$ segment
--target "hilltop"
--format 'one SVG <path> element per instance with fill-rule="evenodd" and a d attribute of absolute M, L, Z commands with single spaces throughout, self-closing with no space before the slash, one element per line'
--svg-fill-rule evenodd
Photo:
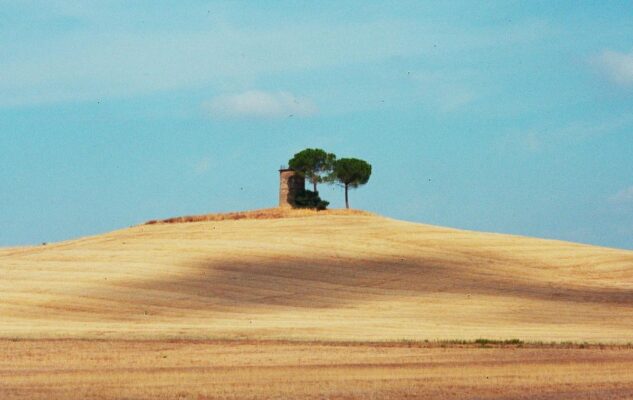
<path fill-rule="evenodd" d="M 180 223 L 193 222 L 216 221 L 246 219 L 268 219 L 291 218 L 315 216 L 338 215 L 364 215 L 369 216 L 374 214 L 363 210 L 347 209 L 335 209 L 319 210 L 306 208 L 302 209 L 297 209 L 286 207 L 279 207 L 275 208 L 271 208 L 237 212 L 219 213 L 187 216 L 171 218 L 160 220 L 152 220 L 147 222 L 148 225 L 166 223 Z"/>
<path fill-rule="evenodd" d="M 5 338 L 72 338 L 157 339 L 173 338 L 210 339 L 225 338 L 366 341 L 475 339 L 480 338 L 544 341 L 583 341 L 624 343 L 633 341 L 633 252 L 533 238 L 458 230 L 395 220 L 364 212 L 338 210 L 323 212 L 272 209 L 230 214 L 187 217 L 158 221 L 106 234 L 42 246 L 0 250 L 0 335 Z"/>

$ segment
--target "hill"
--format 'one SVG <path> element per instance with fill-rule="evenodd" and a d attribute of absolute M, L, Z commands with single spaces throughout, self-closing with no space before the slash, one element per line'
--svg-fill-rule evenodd
<path fill-rule="evenodd" d="M 0 337 L 7 338 L 215 339 L 220 338 L 277 339 L 340 341 L 446 340 L 483 338 L 540 341 L 580 341 L 624 343 L 633 341 L 633 252 L 557 241 L 457 230 L 399 221 L 367 213 L 338 211 L 322 213 L 262 211 L 234 215 L 194 217 L 161 221 L 86 238 L 42 246 L 0 250 Z"/>

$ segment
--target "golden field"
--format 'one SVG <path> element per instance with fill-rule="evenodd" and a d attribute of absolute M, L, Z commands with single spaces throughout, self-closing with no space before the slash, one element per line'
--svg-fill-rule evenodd
<path fill-rule="evenodd" d="M 36 340 L 16 342 L 0 341 L 0 393 L 3 400 L 28 399 L 38 400 L 65 399 L 262 399 L 465 399 L 601 399 L 633 399 L 633 348 L 518 348 L 430 347 L 395 344 L 337 344 L 229 341 L 160 341 Z"/>
<path fill-rule="evenodd" d="M 398 221 L 363 212 L 334 210 L 329 212 L 285 211 L 274 209 L 220 216 L 188 217 L 129 228 L 97 236 L 33 247 L 0 249 L 0 398 L 9 398 L 335 398 L 527 398 L 633 398 L 633 334 L 633 252 L 555 241 L 457 230 Z M 607 346 L 505 346 L 488 348 L 441 344 L 434 341 L 479 339 L 519 339 L 527 343 L 548 342 L 600 343 Z"/>

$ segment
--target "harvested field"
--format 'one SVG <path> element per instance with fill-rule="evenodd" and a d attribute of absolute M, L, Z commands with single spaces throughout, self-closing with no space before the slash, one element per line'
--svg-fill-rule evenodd
<path fill-rule="evenodd" d="M 554 241 L 456 230 L 404 222 L 362 213 L 339 211 L 335 213 L 272 219 L 247 219 L 143 225 L 98 236 L 42 246 L 0 251 L 0 336 L 6 338 L 189 338 L 196 339 L 229 338 L 369 341 L 473 339 L 477 338 L 616 343 L 633 343 L 633 252 Z"/>
<path fill-rule="evenodd" d="M 215 221 L 248 219 L 268 219 L 291 218 L 314 216 L 337 215 L 361 215 L 370 216 L 374 214 L 362 210 L 332 209 L 319 211 L 310 209 L 274 208 L 268 208 L 248 211 L 195 215 L 178 217 L 161 220 L 152 220 L 147 222 L 148 225 L 156 224 L 196 222 Z"/>
<path fill-rule="evenodd" d="M 382 398 L 451 399 L 475 398 L 482 399 L 630 399 L 633 395 L 633 348 L 581 348 L 453 347 L 361 344 L 347 345 L 310 343 L 170 341 L 54 341 L 0 341 L 0 395 L 4 400 L 21 399 L 217 399 L 293 398 L 318 399 Z"/>
<path fill-rule="evenodd" d="M 555 241 L 457 230 L 398 221 L 363 212 L 293 213 L 262 210 L 230 216 L 184 217 L 60 243 L 0 250 L 0 398 L 375 398 L 633 398 L 633 271 L 633 252 Z M 511 346 L 411 345 L 405 341 L 472 341 L 479 339 L 588 343 L 576 346 Z"/>

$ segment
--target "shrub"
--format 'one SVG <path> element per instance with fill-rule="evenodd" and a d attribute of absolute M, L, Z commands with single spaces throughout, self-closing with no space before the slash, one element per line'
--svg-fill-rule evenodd
<path fill-rule="evenodd" d="M 296 195 L 294 201 L 296 208 L 310 208 L 318 210 L 325 210 L 329 204 L 329 202 L 321 199 L 318 193 L 313 191 L 308 190 L 304 190 L 301 194 Z"/>
<path fill-rule="evenodd" d="M 479 345 L 483 347 L 490 345 L 523 345 L 524 343 L 522 340 L 514 338 L 512 339 L 501 340 L 481 338 L 479 338 L 474 341 L 474 343 Z"/>

